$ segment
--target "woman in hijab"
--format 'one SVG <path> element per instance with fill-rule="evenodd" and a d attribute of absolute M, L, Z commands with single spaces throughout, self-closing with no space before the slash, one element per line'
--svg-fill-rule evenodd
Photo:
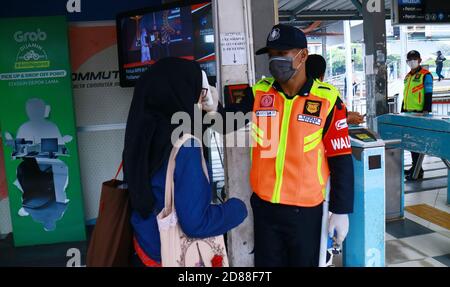
<path fill-rule="evenodd" d="M 172 115 L 178 112 L 184 112 L 190 115 L 192 129 L 194 129 L 194 113 L 201 112 L 202 90 L 202 73 L 200 67 L 196 62 L 174 58 L 166 58 L 159 61 L 140 77 L 136 85 L 127 123 L 124 152 L 124 177 L 129 189 L 132 209 L 131 223 L 134 229 L 135 263 L 141 266 L 160 266 L 161 259 L 160 246 L 160 237 L 156 217 L 164 207 L 165 180 L 169 155 L 172 149 L 171 135 L 177 125 L 171 124 Z M 202 170 L 202 157 L 200 144 L 192 139 L 190 144 L 182 146 L 175 160 L 174 180 L 175 184 L 175 207 L 181 228 L 188 237 L 203 238 L 220 235 L 239 225 L 247 216 L 246 206 L 240 199 L 232 198 L 220 205 L 211 205 L 211 186 Z"/>

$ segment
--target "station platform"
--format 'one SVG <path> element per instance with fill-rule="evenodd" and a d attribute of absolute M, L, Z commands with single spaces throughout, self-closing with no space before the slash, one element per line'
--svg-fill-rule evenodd
<path fill-rule="evenodd" d="M 443 226 L 450 221 L 444 222 L 438 220 L 437 216 L 429 211 L 442 211 L 447 217 L 450 217 L 450 206 L 446 205 L 447 195 L 447 169 L 443 162 L 438 158 L 426 156 L 423 163 L 424 175 L 424 179 L 412 182 L 408 181 L 405 182 L 405 219 L 393 221 L 386 223 L 386 232 L 385 236 L 386 244 L 386 262 L 388 267 L 450 267 L 450 229 Z M 409 152 L 405 152 L 405 169 L 411 167 L 411 157 Z M 413 214 L 411 208 L 419 206 L 419 210 Z"/>
<path fill-rule="evenodd" d="M 438 158 L 426 156 L 423 164 L 424 172 L 424 179 L 412 182 L 405 181 L 405 218 L 387 222 L 385 235 L 386 247 L 386 267 L 450 267 L 450 228 L 444 225 L 450 221 L 439 220 L 439 216 L 450 217 L 450 206 L 446 205 L 447 193 L 447 169 L 443 162 Z M 77 248 L 81 254 L 81 267 L 86 264 L 86 254 L 89 240 L 93 227 L 88 225 L 87 230 L 88 240 L 81 242 L 14 248 L 11 234 L 0 241 L 0 267 L 13 266 L 36 266 L 65 267 L 68 259 L 65 254 L 69 248 Z M 410 152 L 405 152 L 405 168 L 409 168 L 411 164 Z M 334 260 L 335 266 L 342 266 L 341 259 L 338 255 Z M 415 207 L 419 210 L 410 210 Z"/>

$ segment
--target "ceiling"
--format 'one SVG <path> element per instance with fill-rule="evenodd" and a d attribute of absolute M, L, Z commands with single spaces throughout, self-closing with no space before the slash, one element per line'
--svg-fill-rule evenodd
<path fill-rule="evenodd" d="M 280 23 L 290 24 L 298 27 L 304 29 L 308 28 L 314 23 L 313 29 L 317 31 L 339 20 L 362 20 L 362 9 L 361 0 L 279 0 L 279 19 Z M 385 0 L 386 14 L 388 18 L 390 15 L 391 0 Z M 316 21 L 321 21 L 318 27 Z"/>

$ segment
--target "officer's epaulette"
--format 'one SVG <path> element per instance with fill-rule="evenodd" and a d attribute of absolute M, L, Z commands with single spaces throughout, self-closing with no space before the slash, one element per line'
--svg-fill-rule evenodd
<path fill-rule="evenodd" d="M 332 88 L 328 88 L 330 87 L 320 85 L 320 86 L 317 87 L 320 89 L 332 90 L 330 89 Z"/>

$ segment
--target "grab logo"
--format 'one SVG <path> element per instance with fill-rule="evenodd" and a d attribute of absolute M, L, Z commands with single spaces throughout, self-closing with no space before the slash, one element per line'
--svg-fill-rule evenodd
<path fill-rule="evenodd" d="M 45 41 L 47 38 L 47 34 L 38 28 L 36 32 L 28 32 L 18 31 L 14 33 L 14 40 L 18 43 L 27 42 Z"/>

